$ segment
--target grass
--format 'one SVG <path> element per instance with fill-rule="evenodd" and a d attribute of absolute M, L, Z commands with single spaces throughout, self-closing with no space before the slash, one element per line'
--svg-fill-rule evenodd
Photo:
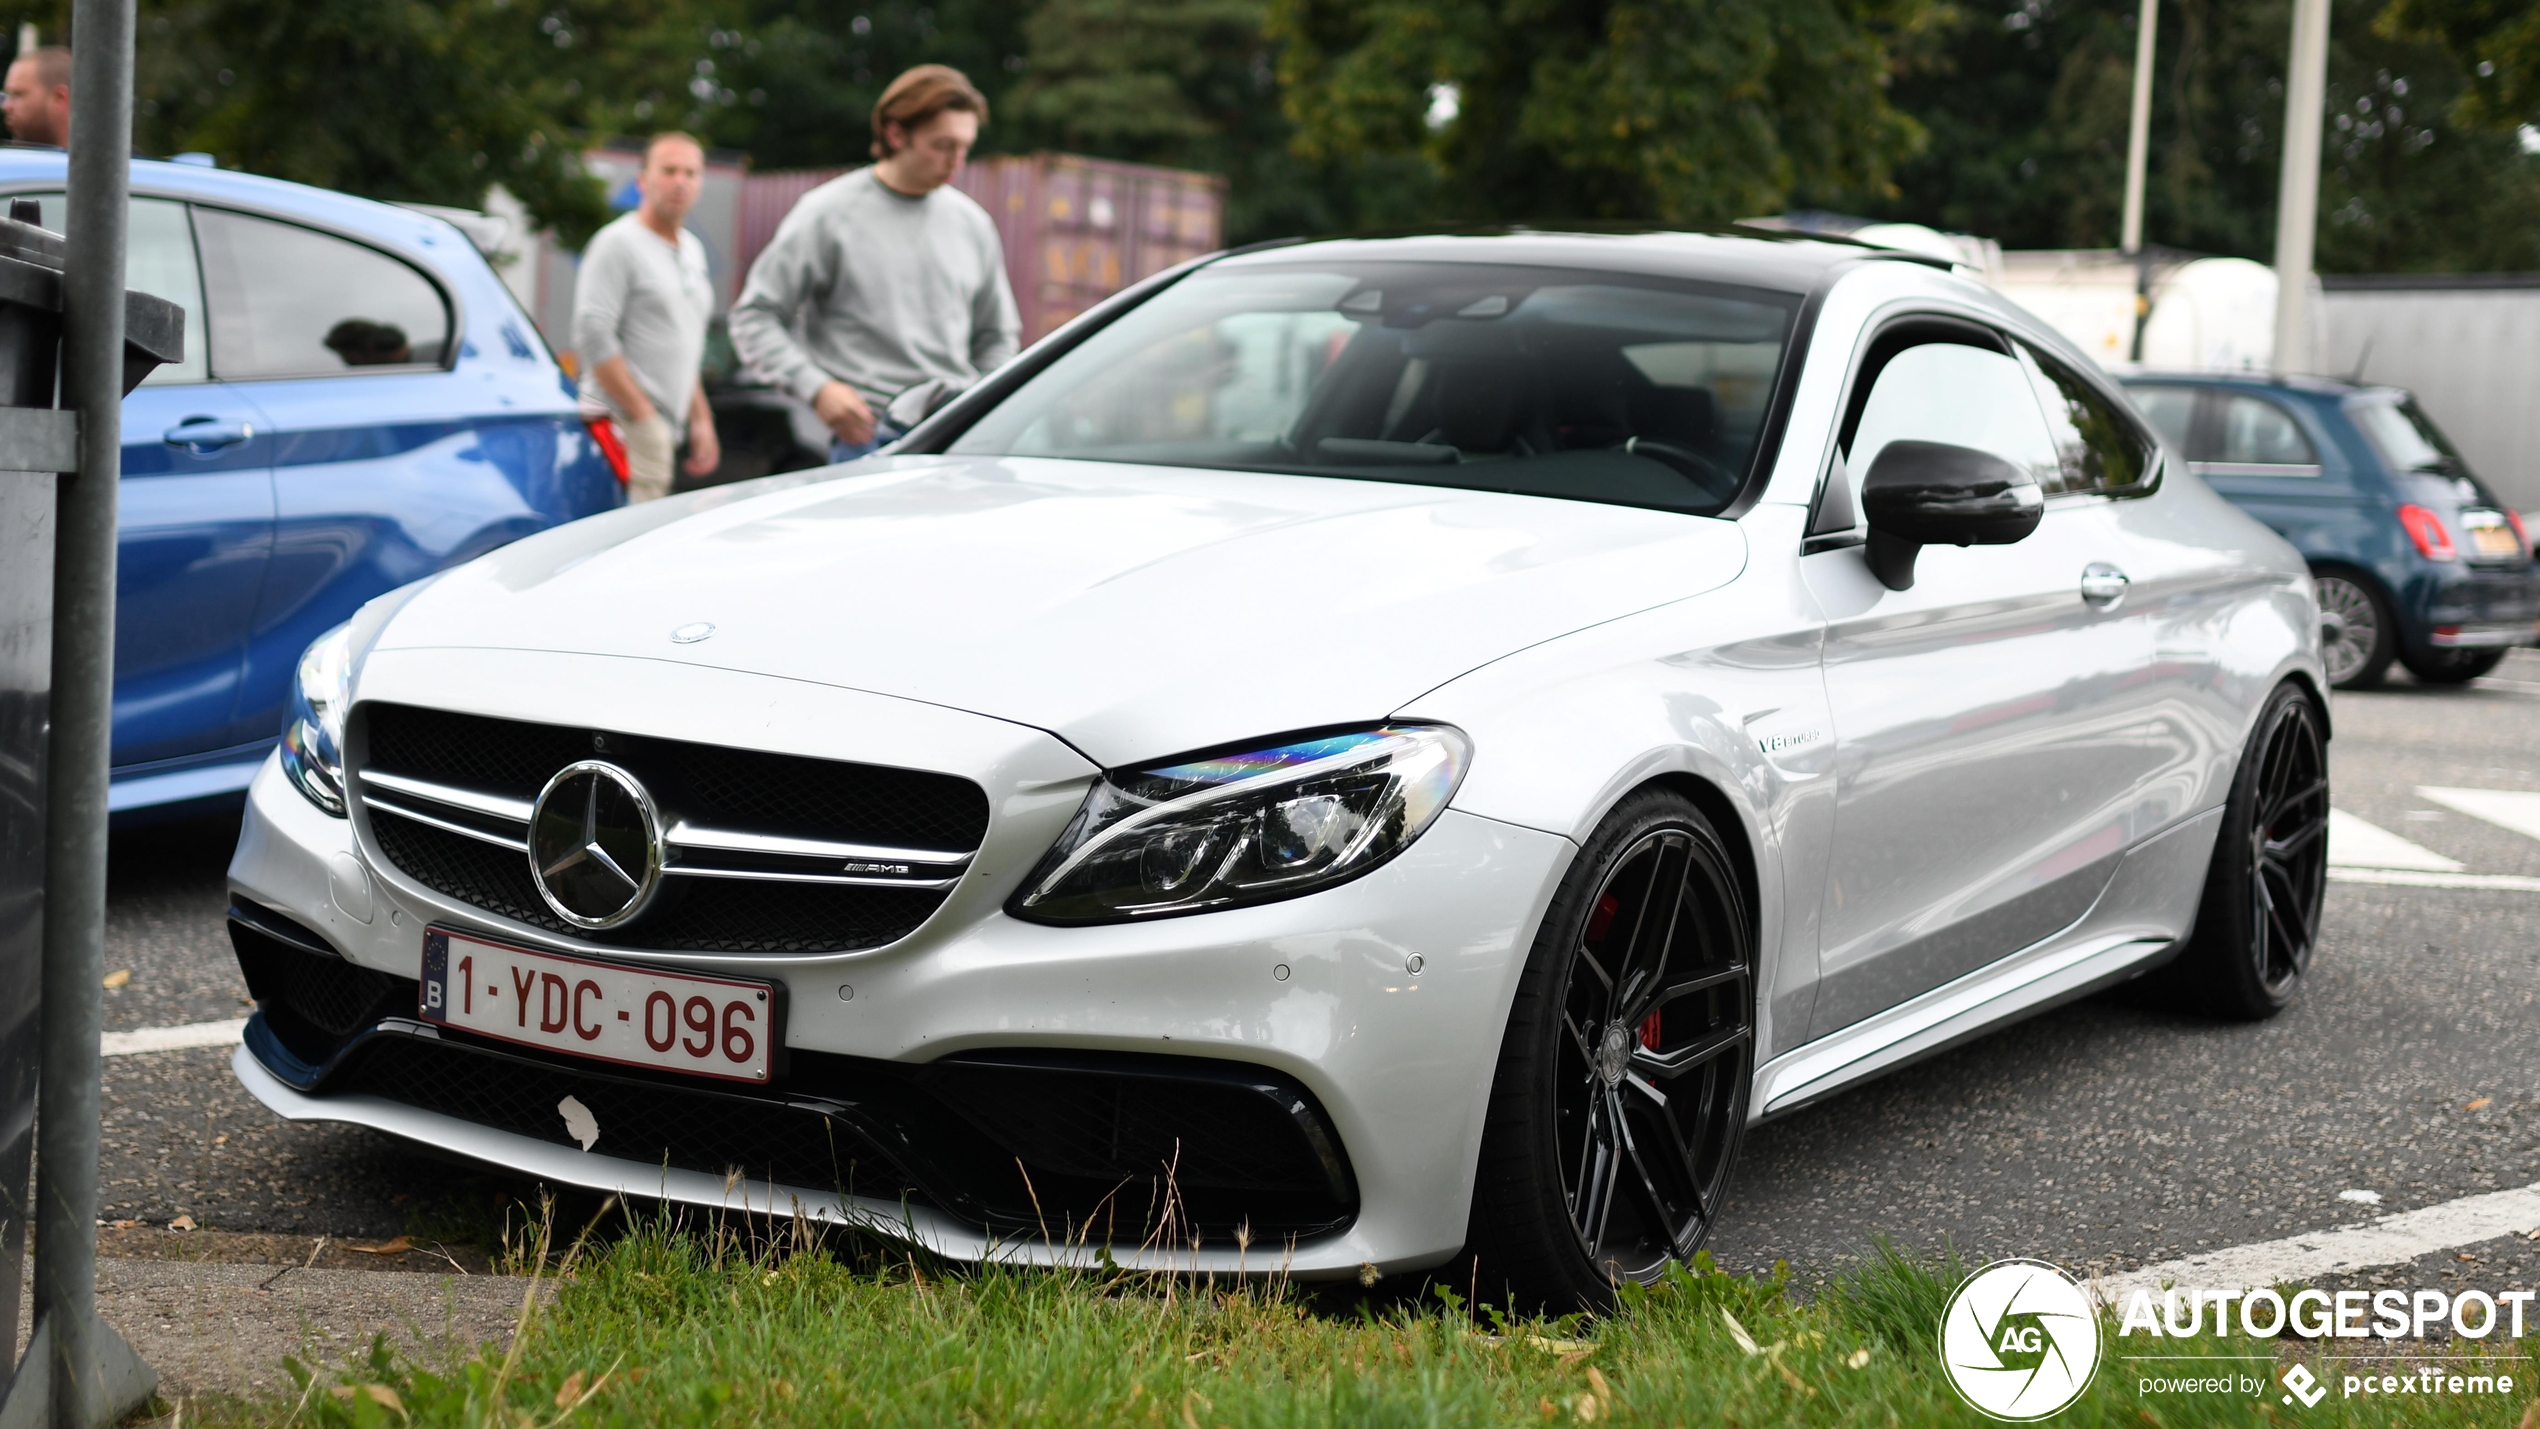
<path fill-rule="evenodd" d="M 1603 1319 L 1514 1320 L 1435 1285 L 1418 1296 L 1340 1294 L 1260 1279 L 1246 1284 L 1123 1273 L 941 1267 L 900 1251 L 799 1237 L 775 1242 L 664 1212 L 562 1257 L 552 1303 L 525 1307 L 515 1344 L 446 1363 L 418 1363 L 376 1346 L 366 1360 L 317 1372 L 293 1366 L 301 1392 L 289 1399 L 187 1407 L 190 1424 L 561 1429 L 565 1426 L 1144 1426 L 1148 1429 L 1488 1425 L 1929 1425 L 1988 1424 L 1954 1396 L 1936 1363 L 1935 1324 L 1964 1267 L 1880 1252 L 1805 1303 L 1787 1293 L 1787 1276 L 1740 1279 L 1701 1264 L 1640 1292 Z M 2058 1425 L 2451 1424 L 2540 1429 L 2531 1358 L 2500 1361 L 2517 1381 L 2512 1399 L 2323 1399 L 2314 1410 L 2287 1409 L 2272 1394 L 2145 1397 L 2113 1338 L 2093 1385 Z M 2301 1358 L 2334 1387 L 2341 1367 L 2306 1343 L 2207 1339 L 2161 1349 Z M 543 1239 L 528 1259 L 547 1264 Z"/>

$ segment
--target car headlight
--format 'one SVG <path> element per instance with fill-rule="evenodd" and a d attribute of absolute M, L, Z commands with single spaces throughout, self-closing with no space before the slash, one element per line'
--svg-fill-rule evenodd
<path fill-rule="evenodd" d="M 325 812 L 340 817 L 346 814 L 342 749 L 346 699 L 351 671 L 349 625 L 340 625 L 315 640 L 304 653 L 298 665 L 280 753 L 283 768 L 300 791 Z"/>
<path fill-rule="evenodd" d="M 1417 839 L 1445 808 L 1470 761 L 1470 742 L 1449 727 L 1404 725 L 1299 739 L 1271 746 L 1194 757 L 1100 777 L 1063 835 L 1008 907 L 1015 917 L 1052 924 L 1090 924 L 1211 910 L 1300 896 L 1369 872 Z"/>

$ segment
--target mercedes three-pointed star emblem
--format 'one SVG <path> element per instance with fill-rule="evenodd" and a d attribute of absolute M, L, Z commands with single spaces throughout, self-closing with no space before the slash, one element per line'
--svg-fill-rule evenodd
<path fill-rule="evenodd" d="M 645 787 L 628 772 L 605 761 L 591 760 L 568 765 L 550 780 L 533 807 L 528 840 L 528 857 L 533 878 L 549 907 L 576 927 L 596 930 L 624 925 L 643 912 L 660 885 L 664 846 L 658 814 Z"/>

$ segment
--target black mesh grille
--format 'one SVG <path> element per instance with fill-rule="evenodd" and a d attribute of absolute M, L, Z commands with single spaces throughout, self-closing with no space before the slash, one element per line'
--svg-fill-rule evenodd
<path fill-rule="evenodd" d="M 809 760 L 727 748 L 687 745 L 678 747 L 689 791 L 701 816 L 754 831 L 837 838 L 847 829 L 866 842 L 952 851 L 973 851 L 984 837 L 988 811 L 985 796 L 975 784 L 937 774 Z"/>
<path fill-rule="evenodd" d="M 402 706 L 367 706 L 368 765 L 381 771 L 526 799 L 534 798 L 560 767 L 592 755 L 588 731 Z"/>
<path fill-rule="evenodd" d="M 984 838 L 989 814 L 985 791 L 959 776 L 735 749 L 383 704 L 365 705 L 366 768 L 527 799 L 535 796 L 558 769 L 581 758 L 602 757 L 622 763 L 642 778 L 666 810 L 757 832 L 815 836 L 837 841 L 972 852 Z"/>
<path fill-rule="evenodd" d="M 364 769 L 525 799 L 533 798 L 562 766 L 595 755 L 623 765 L 645 782 L 669 823 L 686 817 L 721 829 L 967 853 L 985 837 L 989 806 L 979 785 L 956 776 L 733 749 L 385 704 L 362 706 Z M 944 902 L 944 892 L 742 879 L 672 878 L 651 910 L 626 929 L 594 934 L 559 919 L 539 895 L 521 854 L 375 809 L 368 818 L 385 859 L 426 886 L 507 919 L 603 945 L 678 951 L 810 953 L 859 950 L 887 944 L 911 933 Z"/>
<path fill-rule="evenodd" d="M 762 1099 L 723 1095 L 673 1085 L 586 1074 L 542 1063 L 413 1037 L 383 1035 L 349 1056 L 349 1065 L 329 1079 L 328 1091 L 364 1092 L 487 1127 L 576 1148 L 557 1106 L 568 1096 L 580 1099 L 601 1131 L 595 1154 L 721 1176 L 732 1171 L 809 1190 L 833 1190 L 893 1201 L 915 1190 L 851 1125 L 821 1112 Z"/>
<path fill-rule="evenodd" d="M 574 927 L 555 915 L 536 891 L 523 854 L 374 809 L 369 814 L 372 831 L 387 859 L 426 886 L 505 918 L 598 944 L 671 951 L 800 953 L 859 950 L 889 943 L 912 932 L 948 895 L 937 891 L 695 878 L 671 880 L 653 911 L 628 928 L 595 932 Z"/>
<path fill-rule="evenodd" d="M 1151 1078 L 1078 1074 L 1046 1066 L 1024 1069 L 942 1062 L 926 1069 L 925 1084 L 1001 1142 L 1022 1151 L 1030 1163 L 1072 1176 L 1113 1177 L 1172 1169 L 1182 1188 L 1269 1188 L 1310 1193 L 1331 1191 L 1330 1178 L 1305 1149 L 1297 1120 L 1251 1087 L 1191 1078 Z"/>
<path fill-rule="evenodd" d="M 273 1032 L 294 1055 L 313 1065 L 324 1062 L 352 1033 L 370 1026 L 383 1016 L 413 1013 L 416 1005 L 416 982 L 354 964 L 333 953 L 318 935 L 266 908 L 242 904 L 229 919 L 229 929 L 245 980 Z"/>

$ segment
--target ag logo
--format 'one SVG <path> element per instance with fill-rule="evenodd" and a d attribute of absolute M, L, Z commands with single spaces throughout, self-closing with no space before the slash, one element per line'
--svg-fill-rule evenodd
<path fill-rule="evenodd" d="M 1958 1288 L 1946 1308 L 1939 1334 L 1941 1361 L 1952 1385 L 1977 1411 L 1997 1419 L 2018 1422 L 2041 1420 L 2073 1404 L 2089 1385 L 2100 1359 L 2100 1339 L 2095 1315 L 2083 1289 L 2056 1267 L 2037 1261 L 2014 1258 L 1985 1266 Z"/>

